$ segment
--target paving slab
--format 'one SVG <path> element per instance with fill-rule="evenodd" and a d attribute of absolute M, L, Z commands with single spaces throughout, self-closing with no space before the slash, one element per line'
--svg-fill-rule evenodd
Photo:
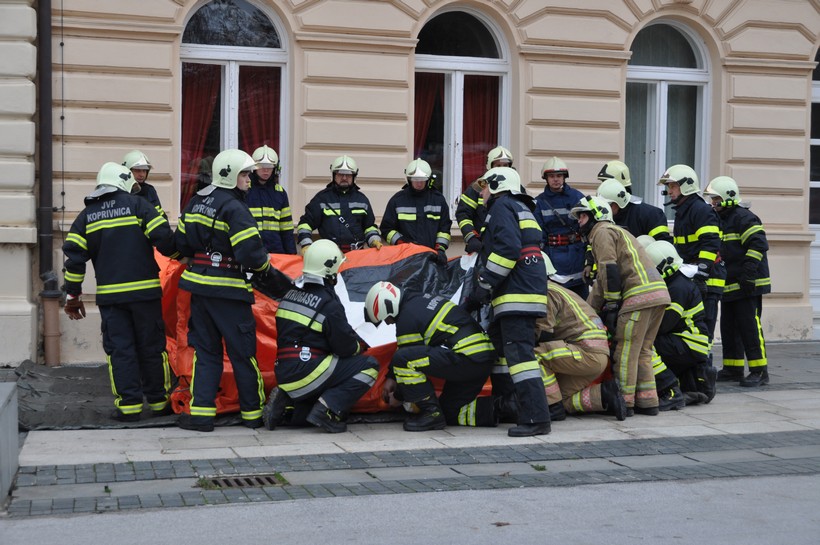
<path fill-rule="evenodd" d="M 686 457 L 696 461 L 711 464 L 717 464 L 743 462 L 769 461 L 773 457 L 763 453 L 762 450 L 734 450 L 685 453 Z"/>
<path fill-rule="evenodd" d="M 380 480 L 418 480 L 441 479 L 455 478 L 460 475 L 452 468 L 448 466 L 423 466 L 419 467 L 376 468 L 368 470 L 374 478 Z"/>
<path fill-rule="evenodd" d="M 816 458 L 820 457 L 820 447 L 817 445 L 808 445 L 804 446 L 779 447 L 769 448 L 765 448 L 759 449 L 760 452 L 781 459 L 791 459 Z"/>
<path fill-rule="evenodd" d="M 671 455 L 635 456 L 618 457 L 614 459 L 610 459 L 613 463 L 634 469 L 639 469 L 669 467 L 673 468 L 683 466 L 699 464 L 701 462 L 676 454 Z"/>
<path fill-rule="evenodd" d="M 340 469 L 342 470 L 329 470 L 290 472 L 285 472 L 281 473 L 282 477 L 286 479 L 290 485 L 330 484 L 368 482 L 374 480 L 374 477 L 366 470 Z"/>

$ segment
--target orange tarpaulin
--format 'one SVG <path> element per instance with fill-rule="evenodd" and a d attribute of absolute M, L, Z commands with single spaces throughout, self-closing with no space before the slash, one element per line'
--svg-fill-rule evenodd
<path fill-rule="evenodd" d="M 175 412 L 187 412 L 190 399 L 189 387 L 191 376 L 194 349 L 188 345 L 188 320 L 190 312 L 190 292 L 178 289 L 178 281 L 184 269 L 184 265 L 157 254 L 157 261 L 161 269 L 160 276 L 163 288 L 163 315 L 166 327 L 167 349 L 172 369 L 179 378 L 179 385 L 171 396 Z M 255 302 L 253 306 L 257 329 L 257 359 L 267 394 L 276 384 L 274 369 L 277 351 L 275 314 L 278 304 L 263 294 L 255 291 Z M 432 250 L 416 245 L 407 244 L 396 246 L 386 246 L 379 250 L 372 249 L 353 251 L 346 254 L 346 261 L 341 265 L 340 274 L 350 269 L 368 266 L 374 270 L 373 283 L 380 280 L 388 280 L 389 266 L 411 258 L 410 263 L 425 262 L 424 254 L 436 255 Z M 395 342 L 370 348 L 366 353 L 375 357 L 382 365 L 377 383 L 353 406 L 353 412 L 377 412 L 391 409 L 381 399 L 381 390 L 388 364 L 396 348 Z M 225 354 L 223 362 L 223 373 L 216 399 L 217 414 L 239 412 L 237 390 L 230 362 Z M 271 254 L 271 263 L 293 279 L 301 273 L 302 261 L 301 256 Z"/>

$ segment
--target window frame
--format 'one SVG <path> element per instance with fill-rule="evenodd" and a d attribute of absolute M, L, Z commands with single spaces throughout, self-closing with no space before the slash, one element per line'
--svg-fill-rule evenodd
<path fill-rule="evenodd" d="M 495 76 L 499 77 L 498 131 L 497 144 L 509 148 L 512 82 L 510 55 L 508 44 L 500 38 L 503 34 L 495 23 L 480 11 L 465 6 L 457 6 L 437 11 L 426 20 L 425 24 L 437 16 L 447 12 L 460 12 L 472 16 L 484 25 L 492 36 L 499 54 L 499 59 L 474 57 L 416 54 L 415 59 L 414 73 L 444 73 L 444 104 L 445 108 L 444 125 L 444 157 L 442 174 L 444 183 L 442 191 L 454 214 L 461 192 L 463 149 L 464 95 L 464 77 L 468 75 Z"/>
<path fill-rule="evenodd" d="M 661 25 L 672 27 L 683 35 L 692 50 L 698 68 L 659 67 L 655 66 L 627 65 L 626 83 L 639 83 L 648 85 L 648 109 L 646 150 L 652 150 L 647 155 L 645 167 L 645 188 L 644 201 L 663 208 L 664 197 L 661 193 L 662 188 L 651 182 L 658 179 L 668 166 L 667 153 L 668 112 L 669 90 L 670 86 L 682 86 L 695 87 L 697 94 L 694 153 L 695 157 L 692 167 L 698 174 L 700 180 L 701 188 L 705 187 L 708 174 L 709 154 L 709 136 L 711 129 L 711 97 L 712 75 L 711 64 L 705 41 L 689 27 L 679 22 L 665 19 L 659 19 L 644 27 L 641 31 L 652 26 Z"/>
<path fill-rule="evenodd" d="M 183 63 L 194 63 L 216 65 L 220 66 L 222 70 L 220 116 L 220 149 L 238 148 L 239 100 L 239 71 L 242 66 L 260 66 L 280 69 L 280 94 L 279 149 L 276 150 L 282 164 L 280 182 L 286 190 L 291 190 L 288 186 L 288 161 L 281 160 L 289 154 L 288 144 L 289 139 L 287 119 L 291 101 L 288 69 L 289 53 L 287 46 L 286 34 L 279 18 L 270 8 L 254 0 L 243 0 L 263 13 L 268 19 L 279 36 L 281 48 L 266 48 L 180 43 L 179 54 L 179 67 L 181 75 Z M 213 0 L 200 0 L 188 13 L 183 26 L 184 30 L 196 12 Z M 182 108 L 178 108 L 177 125 L 179 132 L 179 141 L 181 147 Z M 182 98 L 182 76 L 179 77 L 178 96 Z M 177 178 L 181 180 L 180 160 L 177 160 Z M 177 185 L 177 203 L 181 196 L 181 184 Z M 243 150 L 250 154 L 255 150 Z"/>
<path fill-rule="evenodd" d="M 820 192 L 820 179 L 814 181 L 811 176 L 811 148 L 814 146 L 820 146 L 820 138 L 811 138 L 811 128 L 810 126 L 809 135 L 809 166 L 808 170 L 809 174 L 809 190 L 810 194 L 813 189 Z M 811 110 L 811 106 L 815 104 L 820 108 L 820 79 L 816 80 L 813 79 L 811 83 L 811 103 L 809 107 Z M 808 221 L 808 226 L 817 226 L 817 231 L 820 232 L 820 223 L 812 223 Z M 811 212 L 809 209 L 809 219 L 811 216 Z M 811 203 L 810 198 L 808 203 Z"/>

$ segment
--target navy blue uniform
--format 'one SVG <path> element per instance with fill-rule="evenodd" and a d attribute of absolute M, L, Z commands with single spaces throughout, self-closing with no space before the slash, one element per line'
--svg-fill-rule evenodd
<path fill-rule="evenodd" d="M 209 186 L 199 192 L 191 199 L 179 220 L 176 235 L 177 247 L 182 254 L 193 259 L 181 276 L 179 287 L 191 293 L 191 313 L 189 323 L 189 343 L 195 350 L 191 384 L 190 414 L 192 423 L 200 425 L 212 424 L 216 412 L 215 399 L 223 369 L 223 340 L 235 374 L 242 420 L 250 423 L 261 418 L 262 406 L 265 400 L 263 383 L 256 359 L 256 325 L 251 306 L 254 301 L 253 289 L 243 269 L 260 273 L 270 268 L 269 256 L 263 245 L 255 220 L 248 209 L 239 190 Z"/>
<path fill-rule="evenodd" d="M 288 254 L 296 254 L 296 248 L 292 215 L 287 193 L 281 185 L 275 181 L 273 176 L 264 184 L 259 182 L 255 171 L 251 176 L 251 187 L 246 196 L 245 201 L 257 222 L 259 231 L 266 249 L 269 253 Z"/>
<path fill-rule="evenodd" d="M 374 241 L 381 240 L 372 207 L 368 199 L 354 182 L 350 187 L 343 190 L 332 181 L 326 188 L 315 195 L 306 207 L 305 214 L 300 218 L 297 230 L 297 238 L 300 246 L 304 247 L 312 242 L 311 233 L 317 229 L 320 237 L 335 242 L 343 252 L 372 246 Z"/>
<path fill-rule="evenodd" d="M 161 304 L 162 291 L 152 245 L 166 256 L 176 257 L 173 235 L 166 218 L 144 199 L 120 190 L 85 200 L 86 207 L 74 221 L 63 246 L 66 257 L 65 287 L 68 295 L 80 296 L 88 260 L 94 265 L 97 283 L 96 301 L 102 318 L 103 347 L 107 356 L 116 408 L 124 415 L 136 415 L 141 413 L 144 395 L 153 411 L 160 412 L 167 407 L 171 378 L 166 349 L 166 340 Z"/>
<path fill-rule="evenodd" d="M 583 298 L 587 298 L 588 290 L 583 275 L 585 260 L 586 246 L 581 237 L 577 220 L 570 215 L 570 211 L 584 196 L 581 192 L 564 183 L 563 192 L 555 193 L 548 186 L 535 200 L 535 216 L 542 230 L 541 246 L 550 259 L 559 274 L 571 278 L 563 285 L 579 294 Z"/>
<path fill-rule="evenodd" d="M 363 343 L 347 321 L 344 308 L 333 288 L 325 285 L 321 279 L 303 276 L 301 281 L 284 296 L 276 312 L 278 354 L 275 370 L 278 387 L 287 393 L 295 402 L 308 408 L 321 396 L 328 408 L 338 415 L 345 415 L 358 399 L 372 387 L 378 375 L 378 363 L 373 357 L 362 355 Z"/>
<path fill-rule="evenodd" d="M 426 188 L 421 191 L 415 191 L 408 183 L 388 201 L 381 224 L 382 238 L 390 244 L 407 243 L 414 243 L 434 249 L 441 248 L 445 250 L 449 247 L 451 220 L 448 206 L 445 198 L 438 190 L 431 188 Z"/>
<path fill-rule="evenodd" d="M 439 400 L 447 425 L 494 426 L 496 422 L 491 397 L 478 398 L 496 359 L 495 350 L 489 338 L 477 322 L 465 311 L 444 297 L 427 293 L 421 294 L 405 291 L 402 297 L 396 324 L 397 350 L 391 362 L 391 371 L 395 378 L 401 398 L 408 402 L 416 402 L 436 394 L 427 376 L 442 378 L 446 381 Z"/>
<path fill-rule="evenodd" d="M 659 240 L 664 240 L 672 243 L 673 241 L 664 212 L 659 208 L 646 203 L 630 203 L 625 207 L 620 209 L 613 217 L 615 224 L 623 227 L 636 237 L 643 235 L 647 235 Z"/>
<path fill-rule="evenodd" d="M 480 238 L 485 226 L 487 210 L 479 191 L 473 188 L 472 184 L 461 194 L 455 213 L 455 217 L 466 244 L 474 235 Z"/>

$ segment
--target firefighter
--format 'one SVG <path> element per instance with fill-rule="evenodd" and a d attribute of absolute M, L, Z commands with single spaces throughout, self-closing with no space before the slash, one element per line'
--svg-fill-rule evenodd
<path fill-rule="evenodd" d="M 682 391 L 685 405 L 708 403 L 715 397 L 716 370 L 709 365 L 708 357 L 711 345 L 706 332 L 705 317 L 700 292 L 690 279 L 680 272 L 680 267 L 683 262 L 673 245 L 667 241 L 654 241 L 646 246 L 646 252 L 665 281 L 670 295 L 671 302 L 666 309 L 654 342 L 655 351 L 664 364 L 675 376 Z M 656 373 L 657 388 L 660 398 L 665 397 L 661 383 Z"/>
<path fill-rule="evenodd" d="M 542 231 L 541 247 L 549 257 L 560 275 L 568 277 L 568 281 L 564 285 L 584 298 L 588 295 L 588 286 L 584 278 L 585 257 L 586 247 L 579 232 L 578 221 L 570 215 L 571 208 L 583 198 L 583 194 L 571 187 L 566 181 L 569 176 L 569 171 L 563 160 L 553 156 L 542 165 L 542 178 L 546 183 L 544 191 L 535 198 L 536 208 L 535 215 Z"/>
<path fill-rule="evenodd" d="M 711 181 L 705 192 L 711 199 L 713 208 L 717 211 L 723 233 L 720 254 L 726 265 L 726 284 L 721 307 L 720 327 L 723 350 L 723 368 L 718 375 L 718 381 L 739 381 L 740 386 L 749 387 L 761 386 L 769 383 L 765 342 L 761 325 L 762 295 L 772 291 L 767 257 L 768 241 L 761 220 L 742 203 L 737 183 L 731 177 L 721 176 Z M 749 374 L 744 377 L 744 358 L 748 360 Z"/>
<path fill-rule="evenodd" d="M 296 279 L 294 287 L 285 294 L 276 312 L 278 354 L 275 371 L 278 388 L 273 391 L 264 411 L 265 428 L 273 429 L 282 423 L 288 406 L 294 407 L 292 424 L 301 424 L 299 413 L 307 413 L 306 421 L 331 433 L 341 433 L 347 430 L 347 416 L 350 409 L 374 384 L 378 374 L 378 363 L 373 357 L 362 354 L 368 347 L 348 323 L 344 308 L 334 289 L 339 268 L 345 258 L 338 246 L 330 240 L 321 239 L 308 246 L 305 251 L 302 275 Z"/>
<path fill-rule="evenodd" d="M 294 237 L 294 227 L 287 193 L 280 183 L 279 177 L 281 170 L 279 158 L 275 150 L 266 145 L 256 148 L 252 155 L 257 167 L 250 177 L 251 185 L 245 200 L 256 221 L 263 242 L 268 253 L 289 254 L 296 254 L 296 247 Z"/>
<path fill-rule="evenodd" d="M 252 429 L 260 427 L 264 392 L 262 377 L 256 359 L 256 324 L 252 309 L 254 298 L 253 290 L 246 276 L 246 270 L 262 278 L 279 273 L 271 265 L 254 219 L 244 201 L 244 195 L 250 184 L 249 178 L 256 165 L 251 156 L 241 150 L 231 149 L 218 153 L 213 162 L 212 183 L 196 193 L 181 215 L 176 232 L 177 248 L 191 260 L 179 281 L 179 287 L 191 293 L 188 343 L 195 349 L 191 381 L 190 414 L 182 414 L 177 424 L 182 428 L 204 432 L 213 431 L 216 412 L 215 400 L 223 370 L 223 339 L 235 376 L 243 425 Z"/>
<path fill-rule="evenodd" d="M 476 284 L 464 304 L 469 311 L 475 310 L 484 304 L 491 303 L 492 317 L 489 332 L 499 358 L 498 369 L 492 373 L 493 393 L 503 404 L 513 396 L 517 402 L 517 425 L 508 430 L 508 436 L 519 437 L 549 434 L 551 428 L 548 406 L 539 365 L 534 353 L 536 320 L 546 315 L 547 296 L 544 289 L 547 281 L 540 250 L 541 231 L 533 214 L 534 206 L 532 198 L 521 192 L 521 181 L 518 173 L 510 167 L 495 167 L 484 174 L 482 196 L 488 208 L 488 220 L 483 237 L 483 244 L 476 266 Z"/>
<path fill-rule="evenodd" d="M 415 159 L 408 164 L 404 171 L 406 183 L 402 189 L 389 199 L 381 224 L 381 232 L 383 239 L 390 244 L 414 243 L 436 250 L 439 263 L 444 264 L 447 260 L 446 251 L 449 247 L 451 222 L 449 208 L 445 198 L 440 191 L 430 186 L 432 171 L 430 165 L 422 159 Z"/>
<path fill-rule="evenodd" d="M 152 245 L 166 256 L 177 257 L 172 232 L 166 218 L 144 199 L 136 196 L 140 188 L 131 171 L 125 166 L 110 162 L 104 164 L 98 173 L 96 189 L 85 199 L 85 208 L 74 221 L 64 243 L 66 304 L 64 310 L 71 320 L 83 319 L 86 314 L 81 295 L 87 261 L 91 260 L 96 274 L 97 286 L 96 302 L 100 312 L 103 341 L 115 402 L 112 418 L 124 422 L 139 421 L 145 396 L 153 416 L 170 415 L 169 396 L 171 381 L 161 303 L 162 291 Z"/>
<path fill-rule="evenodd" d="M 371 247 L 381 249 L 382 242 L 370 202 L 355 182 L 359 170 L 355 161 L 346 155 L 335 158 L 330 166 L 331 182 L 313 197 L 306 207 L 305 213 L 300 219 L 297 229 L 297 240 L 303 252 L 313 241 L 311 235 L 314 229 L 318 230 L 320 238 L 334 241 L 343 252 Z"/>
<path fill-rule="evenodd" d="M 724 287 L 726 275 L 725 265 L 719 257 L 719 252 L 721 245 L 721 232 L 717 215 L 699 195 L 699 183 L 697 175 L 691 167 L 680 164 L 668 167 L 657 184 L 666 186 L 665 193 L 671 198 L 665 205 L 671 205 L 675 211 L 673 234 L 675 248 L 684 262 L 695 265 L 697 269 L 694 280 L 702 294 L 707 328 L 710 342 L 714 336 L 718 306 Z"/>
<path fill-rule="evenodd" d="M 456 220 L 464 238 L 466 253 L 477 253 L 481 248 L 481 237 L 485 224 L 487 209 L 481 195 L 481 188 L 474 182 L 467 187 L 460 197 L 455 213 Z M 497 146 L 487 154 L 486 163 L 486 170 L 496 167 L 512 167 L 514 159 L 510 151 L 502 146 Z"/>
<path fill-rule="evenodd" d="M 145 154 L 138 150 L 132 150 L 124 156 L 121 164 L 130 170 L 138 183 L 139 189 L 137 195 L 146 199 L 161 214 L 165 215 L 159 198 L 156 190 L 153 185 L 147 183 L 147 179 L 152 167 L 151 163 Z"/>
<path fill-rule="evenodd" d="M 537 320 L 538 343 L 535 351 L 542 368 L 542 373 L 552 421 L 565 420 L 567 411 L 571 414 L 604 411 L 611 412 L 621 421 L 626 419 L 626 406 L 616 378 L 597 383 L 593 383 L 605 372 L 610 360 L 610 351 L 606 329 L 597 313 L 577 294 L 550 280 L 547 289 L 548 303 L 546 316 Z M 542 256 L 548 276 L 556 275 L 556 270 L 544 252 Z"/>
<path fill-rule="evenodd" d="M 672 243 L 672 238 L 664 212 L 659 208 L 643 202 L 634 203 L 630 201 L 631 196 L 620 182 L 614 179 L 607 179 L 600 184 L 597 191 L 597 195 L 609 203 L 615 224 L 625 228 L 634 236 L 648 235 L 657 240 L 665 240 Z"/>
<path fill-rule="evenodd" d="M 579 222 L 581 233 L 588 239 L 598 272 L 597 278 L 587 301 L 599 314 L 611 332 L 614 328 L 613 372 L 620 383 L 629 414 L 635 412 L 648 415 L 658 415 L 658 399 L 652 366 L 652 346 L 665 308 L 670 302 L 669 294 L 662 279 L 643 248 L 629 232 L 614 224 L 608 203 L 599 197 L 586 196 L 570 212 Z"/>
<path fill-rule="evenodd" d="M 387 403 L 392 396 L 406 403 L 414 403 L 420 411 L 407 418 L 404 424 L 405 431 L 424 431 L 442 429 L 447 425 L 480 426 L 493 426 L 497 424 L 492 397 L 478 397 L 496 360 L 495 351 L 490 339 L 478 323 L 464 310 L 441 295 L 401 290 L 389 282 L 379 282 L 370 288 L 365 300 L 365 319 L 376 326 L 382 322 L 396 325 L 397 350 L 392 358 L 389 375 L 383 387 L 383 398 Z M 446 381 L 439 399 L 427 377 L 438 377 Z"/>
<path fill-rule="evenodd" d="M 626 191 L 630 196 L 630 201 L 634 203 L 640 203 L 641 199 L 633 194 L 632 183 L 629 168 L 625 163 L 619 160 L 612 160 L 604 164 L 597 176 L 598 180 L 602 182 L 610 179 L 614 179 L 623 185 Z"/>

